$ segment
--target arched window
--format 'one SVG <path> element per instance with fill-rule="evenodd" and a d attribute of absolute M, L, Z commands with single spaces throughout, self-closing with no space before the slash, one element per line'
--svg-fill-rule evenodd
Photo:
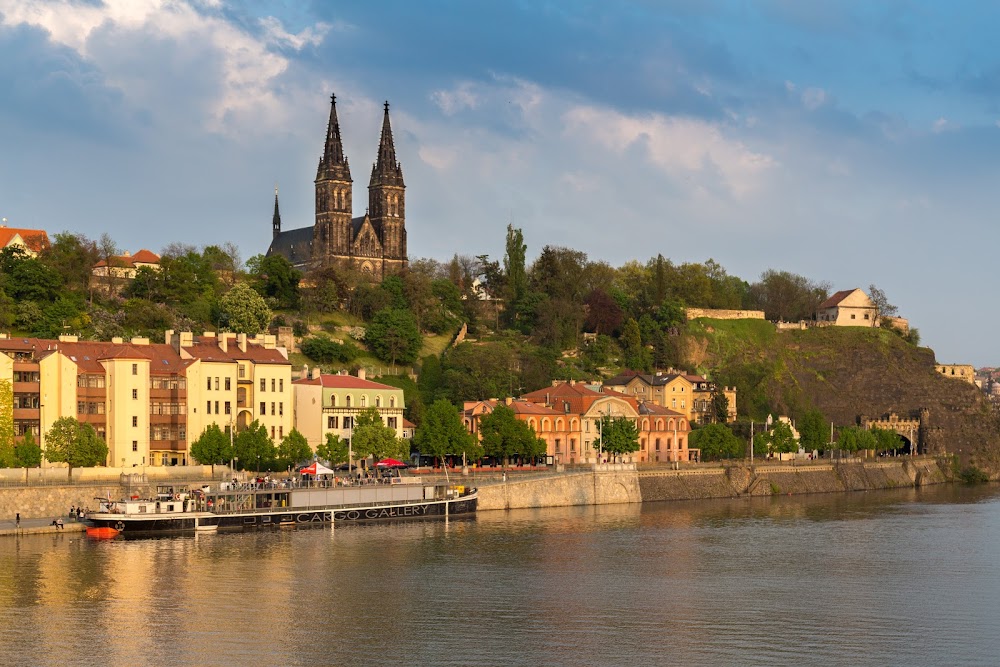
<path fill-rule="evenodd" d="M 657 431 L 662 431 L 663 429 L 663 420 L 661 419 L 657 419 L 655 423 L 655 427 Z"/>
<path fill-rule="evenodd" d="M 377 408 L 381 407 L 381 396 L 377 395 L 374 400 L 374 404 Z"/>
<path fill-rule="evenodd" d="M 667 428 L 668 426 L 668 430 L 674 430 L 675 428 L 675 421 L 674 419 L 670 419 L 669 418 Z"/>
<path fill-rule="evenodd" d="M 536 423 L 534 419 L 529 417 L 528 421 L 528 425 L 534 430 L 536 425 Z"/>
<path fill-rule="evenodd" d="M 570 420 L 570 430 L 573 431 L 577 431 L 578 429 L 578 420 L 574 418 Z"/>
<path fill-rule="evenodd" d="M 389 406 L 390 408 L 394 408 L 395 406 L 395 397 L 393 396 L 392 395 L 389 399 Z"/>
<path fill-rule="evenodd" d="M 367 395 L 362 395 L 360 398 L 360 407 L 364 408 L 367 407 Z"/>
<path fill-rule="evenodd" d="M 332 394 L 330 403 L 331 407 L 336 407 L 337 403 L 337 396 L 334 394 Z"/>
<path fill-rule="evenodd" d="M 561 432 L 564 428 L 564 424 L 563 420 L 561 418 L 557 419 L 555 423 L 555 427 L 556 431 L 560 431 Z"/>
<path fill-rule="evenodd" d="M 686 420 L 680 418 L 679 423 L 679 430 L 687 430 L 687 425 Z"/>
<path fill-rule="evenodd" d="M 351 408 L 352 399 L 351 395 L 347 395 L 345 399 L 345 404 L 347 408 Z"/>
<path fill-rule="evenodd" d="M 649 423 L 648 419 L 643 419 L 642 421 L 641 430 L 644 431 L 648 431 L 649 429 Z"/>
<path fill-rule="evenodd" d="M 541 424 L 542 431 L 549 431 L 550 429 L 550 424 L 549 419 L 545 418 L 543 418 Z"/>

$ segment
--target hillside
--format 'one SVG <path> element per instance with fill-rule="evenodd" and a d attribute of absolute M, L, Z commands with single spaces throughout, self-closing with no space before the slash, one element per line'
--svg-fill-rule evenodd
<path fill-rule="evenodd" d="M 817 409 L 838 426 L 854 424 L 861 415 L 877 418 L 892 411 L 905 418 L 929 410 L 929 445 L 933 451 L 956 453 L 994 471 L 1000 471 L 1000 420 L 977 387 L 936 373 L 934 352 L 928 348 L 914 347 L 889 330 L 839 327 L 777 332 L 771 323 L 761 320 L 722 321 L 701 319 L 690 322 L 681 335 L 680 348 L 688 366 L 712 370 L 712 376 L 720 383 L 737 386 L 740 413 L 760 418 L 769 412 L 797 417 L 809 409 Z"/>

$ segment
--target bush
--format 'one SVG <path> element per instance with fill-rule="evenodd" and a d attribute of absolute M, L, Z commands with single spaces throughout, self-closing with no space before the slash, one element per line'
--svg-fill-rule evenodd
<path fill-rule="evenodd" d="M 989 482 L 989 477 L 987 473 L 974 465 L 970 464 L 962 469 L 959 473 L 959 477 L 965 484 L 977 484 Z"/>
<path fill-rule="evenodd" d="M 360 350 L 350 342 L 344 343 L 333 340 L 326 336 L 313 336 L 303 340 L 300 347 L 303 354 L 315 362 L 324 363 L 349 363 L 360 355 Z"/>

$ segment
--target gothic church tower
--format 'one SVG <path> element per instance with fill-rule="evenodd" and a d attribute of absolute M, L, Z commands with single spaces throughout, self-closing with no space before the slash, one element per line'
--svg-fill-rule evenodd
<path fill-rule="evenodd" d="M 331 264 L 334 256 L 345 256 L 350 254 L 352 238 L 352 181 L 348 161 L 344 154 L 339 123 L 336 110 L 336 96 L 331 94 L 331 108 L 323 156 L 320 160 L 315 185 L 315 220 L 312 249 L 313 259 L 318 266 Z"/>
<path fill-rule="evenodd" d="M 407 264 L 406 232 L 405 227 L 405 188 L 401 167 L 396 158 L 389 114 L 389 103 L 385 101 L 383 122 L 377 160 L 373 166 L 369 188 L 369 212 L 372 224 L 381 242 L 383 250 L 383 274 L 395 273 L 406 268 Z"/>

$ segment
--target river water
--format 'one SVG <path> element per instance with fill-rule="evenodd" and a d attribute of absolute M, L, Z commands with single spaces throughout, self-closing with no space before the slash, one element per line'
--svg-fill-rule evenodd
<path fill-rule="evenodd" d="M 951 486 L 919 490 L 483 513 L 473 520 L 290 530 L 96 543 L 71 533 L 0 540 L 0 665 L 438 665 L 1000 665 L 1000 488 Z"/>

